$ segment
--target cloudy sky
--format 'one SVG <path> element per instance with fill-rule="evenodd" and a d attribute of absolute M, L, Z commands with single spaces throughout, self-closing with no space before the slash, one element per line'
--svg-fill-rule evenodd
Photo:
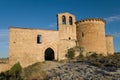
<path fill-rule="evenodd" d="M 12 26 L 16 27 L 33 28 L 52 29 L 57 29 L 56 23 L 57 21 L 56 14 L 64 12 L 68 12 L 75 15 L 76 16 L 76 20 L 78 20 L 86 18 L 102 18 L 106 20 L 107 21 L 106 26 L 106 33 L 108 34 L 112 34 L 115 36 L 114 41 L 115 51 L 120 51 L 120 0 L 0 0 L 0 57 L 8 57 L 9 49 L 8 50 L 9 40 L 9 27 Z"/>

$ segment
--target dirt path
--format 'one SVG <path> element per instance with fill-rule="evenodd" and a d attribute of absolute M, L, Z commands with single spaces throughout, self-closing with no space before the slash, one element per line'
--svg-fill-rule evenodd
<path fill-rule="evenodd" d="M 65 64 L 66 63 L 62 63 L 51 61 L 45 61 L 44 64 L 43 63 L 41 68 L 45 71 L 46 71 L 56 68 Z"/>

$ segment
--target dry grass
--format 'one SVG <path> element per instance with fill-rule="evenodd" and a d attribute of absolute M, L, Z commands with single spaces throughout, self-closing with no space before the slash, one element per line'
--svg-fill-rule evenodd
<path fill-rule="evenodd" d="M 43 80 L 47 77 L 45 72 L 42 70 L 41 65 L 43 63 L 37 62 L 39 63 L 36 63 L 32 65 L 31 65 L 24 69 L 23 75 L 26 80 Z"/>

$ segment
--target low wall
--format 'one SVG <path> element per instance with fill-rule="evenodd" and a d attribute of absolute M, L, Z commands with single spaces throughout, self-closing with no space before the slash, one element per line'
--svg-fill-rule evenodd
<path fill-rule="evenodd" d="M 9 60 L 8 58 L 0 58 L 0 64 L 4 64 L 2 63 L 6 64 L 10 61 Z"/>
<path fill-rule="evenodd" d="M 9 64 L 0 64 L 0 72 L 3 72 L 9 70 Z"/>

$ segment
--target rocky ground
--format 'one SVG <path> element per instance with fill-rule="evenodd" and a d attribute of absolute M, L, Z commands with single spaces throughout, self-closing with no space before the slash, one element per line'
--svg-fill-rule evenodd
<path fill-rule="evenodd" d="M 49 62 L 45 62 L 43 66 L 44 68 L 45 73 L 46 71 L 47 76 L 47 80 L 120 80 L 120 70 L 110 71 L 97 67 L 93 66 L 88 63 L 83 62 L 79 61 L 74 61 L 67 63 L 63 63 Z"/>
<path fill-rule="evenodd" d="M 17 63 L 8 71 L 0 73 L 0 80 L 33 80 L 120 80 L 120 54 L 116 54 L 107 56 L 103 56 L 94 54 L 94 55 L 86 57 L 80 56 L 73 59 L 69 59 L 62 61 L 52 61 L 38 62 L 29 66 L 25 68 L 22 68 L 20 65 L 20 63 Z"/>

